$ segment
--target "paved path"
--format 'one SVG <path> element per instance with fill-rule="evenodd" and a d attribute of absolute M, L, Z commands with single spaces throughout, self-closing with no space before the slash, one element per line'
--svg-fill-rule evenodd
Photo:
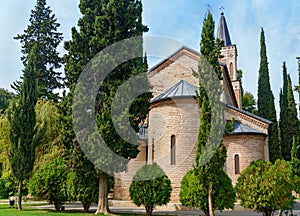
<path fill-rule="evenodd" d="M 201 215 L 202 216 L 204 215 L 202 211 L 176 211 L 158 210 L 154 210 L 152 215 L 168 215 L 189 216 L 193 216 L 197 215 L 197 216 Z M 112 212 L 117 214 L 120 213 L 139 214 L 145 214 L 145 212 L 144 208 L 132 207 L 117 207 L 111 206 L 110 208 Z M 216 216 L 261 216 L 263 215 L 252 211 L 227 211 L 219 212 L 221 211 L 216 211 Z M 64 205 L 66 210 L 82 210 L 82 207 L 80 203 L 74 203 L 72 204 L 68 204 Z M 295 205 L 295 209 L 293 213 L 299 216 L 300 216 L 300 203 L 298 200 Z M 45 205 L 41 206 L 33 206 L 33 208 L 50 209 L 54 209 L 54 205 Z M 96 210 L 96 206 L 95 204 L 91 206 L 91 211 L 95 211 Z M 275 216 L 279 215 L 276 211 Z"/>

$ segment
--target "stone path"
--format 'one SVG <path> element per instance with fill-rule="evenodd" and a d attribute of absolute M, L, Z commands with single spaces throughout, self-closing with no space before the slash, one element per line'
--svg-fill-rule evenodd
<path fill-rule="evenodd" d="M 168 215 L 189 216 L 196 216 L 194 215 L 200 216 L 198 215 L 204 216 L 203 212 L 195 211 L 178 211 L 158 210 L 154 210 L 152 215 Z M 119 207 L 111 206 L 110 208 L 112 212 L 117 214 L 119 213 L 138 214 L 145 214 L 145 212 L 144 208 L 132 207 Z M 216 216 L 261 216 L 263 215 L 252 211 L 224 211 L 222 212 L 216 211 Z M 63 206 L 65 206 L 65 210 L 82 210 L 82 207 L 80 203 L 75 203 L 71 204 L 67 204 Z M 294 215 L 296 215 L 300 216 L 300 204 L 297 200 L 297 202 L 295 205 Z M 54 205 L 45 205 L 41 206 L 33 206 L 33 208 L 50 209 L 54 209 Z M 92 205 L 91 207 L 91 211 L 95 211 L 96 209 L 96 205 Z M 276 211 L 275 216 L 279 215 Z"/>

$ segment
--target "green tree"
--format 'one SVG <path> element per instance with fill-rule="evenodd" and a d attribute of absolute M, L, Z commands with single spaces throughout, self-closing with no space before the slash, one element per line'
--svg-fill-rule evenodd
<path fill-rule="evenodd" d="M 278 160 L 273 164 L 270 162 L 266 162 L 261 160 L 251 162 L 250 166 L 243 171 L 238 179 L 236 187 L 237 195 L 241 201 L 241 205 L 246 208 L 259 212 L 263 213 L 264 216 L 270 216 L 274 214 L 274 211 L 282 209 L 289 209 L 292 204 L 290 199 L 291 193 L 294 188 L 295 180 L 291 171 L 288 163 L 283 160 Z"/>
<path fill-rule="evenodd" d="M 189 207 L 195 207 L 203 210 L 206 216 L 209 216 L 208 199 L 207 189 L 204 184 L 200 180 L 205 178 L 201 169 L 193 169 L 188 172 L 183 178 L 181 183 L 180 196 L 180 201 L 182 205 Z M 228 175 L 221 169 L 218 174 L 220 179 L 213 183 L 213 210 L 220 209 L 218 210 L 231 209 L 234 207 L 235 195 L 235 191 L 233 187 L 232 182 Z"/>
<path fill-rule="evenodd" d="M 14 94 L 5 89 L 1 88 L 0 89 L 0 114 L 6 112 L 4 111 L 8 108 L 10 100 L 14 97 Z"/>
<path fill-rule="evenodd" d="M 221 119 L 222 107 L 219 102 L 222 90 L 219 85 L 219 79 L 221 79 L 222 74 L 218 59 L 221 47 L 221 43 L 219 39 L 215 40 L 214 35 L 214 28 L 215 24 L 211 13 L 208 11 L 203 23 L 200 46 L 201 57 L 199 63 L 198 70 L 200 90 L 200 95 L 197 96 L 199 107 L 201 108 L 200 121 L 200 125 L 198 134 L 198 138 L 196 156 L 196 165 L 197 169 L 201 169 L 203 174 L 201 181 L 206 189 L 207 190 L 209 215 L 214 216 L 213 203 L 213 183 L 219 179 L 218 173 L 223 167 L 226 160 L 226 149 L 222 144 L 222 140 L 210 140 L 208 139 L 210 131 L 215 130 L 214 132 L 215 137 L 223 137 L 223 131 L 216 130 L 216 126 L 221 123 L 216 120 Z M 205 162 L 201 161 L 201 155 L 211 156 L 210 160 Z M 214 81 L 214 76 L 218 77 L 218 81 Z M 210 103 L 211 101 L 216 102 L 213 106 Z M 216 74 L 209 73 L 212 69 Z M 218 148 L 214 149 L 214 146 L 219 146 Z M 214 112 L 214 118 L 211 117 Z M 206 80 L 202 82 L 205 78 Z"/>
<path fill-rule="evenodd" d="M 77 200 L 81 202 L 85 212 L 88 212 L 92 202 L 97 202 L 99 189 L 99 176 L 95 169 L 94 164 L 87 159 L 80 149 L 80 145 L 76 147 L 78 148 L 74 148 L 71 160 L 72 160 L 72 165 L 71 172 L 68 173 L 67 180 L 67 187 L 68 195 L 71 200 Z"/>
<path fill-rule="evenodd" d="M 298 135 L 299 129 L 299 121 L 297 115 L 297 110 L 293 92 L 293 89 L 290 76 L 287 72 L 286 66 L 284 61 L 283 66 L 283 87 L 280 92 L 280 133 L 282 153 L 284 159 L 290 161 L 291 159 L 291 152 L 293 140 L 293 137 Z"/>
<path fill-rule="evenodd" d="M 65 43 L 65 47 L 68 53 L 64 58 L 66 65 L 65 67 L 66 79 L 65 85 L 73 91 L 81 72 L 89 61 L 100 51 L 109 46 L 121 40 L 136 36 L 140 36 L 149 29 L 142 24 L 142 4 L 140 0 L 130 0 L 126 1 L 116 0 L 81 0 L 79 6 L 81 12 L 83 16 L 78 20 L 79 31 L 74 27 L 72 30 L 72 40 Z M 147 66 L 143 58 L 140 57 L 125 63 L 115 69 L 109 74 L 100 87 L 100 91 L 96 108 L 97 114 L 97 122 L 100 133 L 104 138 L 110 149 L 127 159 L 134 158 L 138 153 L 137 146 L 124 141 L 117 133 L 112 123 L 111 112 L 111 103 L 119 86 L 126 80 L 141 72 L 146 72 Z M 149 101 L 152 96 L 151 94 L 142 94 L 133 104 L 130 109 L 130 116 L 124 116 L 127 114 L 121 113 L 120 118 L 130 118 L 133 126 L 137 129 L 137 123 L 145 118 L 148 111 Z M 97 213 L 106 213 L 109 211 L 108 206 L 107 193 L 108 175 L 101 171 L 99 183 L 99 193 Z M 110 161 L 107 161 L 102 158 L 97 158 L 96 164 L 103 164 L 106 166 L 113 166 L 117 172 L 125 169 L 125 164 L 114 164 Z M 142 40 L 137 40 L 134 46 L 140 48 L 141 52 L 139 56 L 143 56 L 142 47 Z M 120 99 L 120 104 L 124 104 L 128 98 L 125 97 Z M 72 133 L 69 129 L 68 136 L 69 140 Z M 66 122 L 71 117 L 65 117 Z M 125 55 L 127 51 L 119 54 Z M 62 112 L 70 114 L 67 110 Z M 87 98 L 87 95 L 82 96 Z"/>
<path fill-rule="evenodd" d="M 37 87 L 38 97 L 46 97 L 49 99 L 56 101 L 58 100 L 58 93 L 55 93 L 54 90 L 61 88 L 62 84 L 60 83 L 61 79 L 61 73 L 57 71 L 61 66 L 62 60 L 57 50 L 58 46 L 62 40 L 62 33 L 57 32 L 57 29 L 60 25 L 51 10 L 49 6 L 46 5 L 46 0 L 37 0 L 35 8 L 31 12 L 29 21 L 30 23 L 25 30 L 23 34 L 19 34 L 13 39 L 19 40 L 22 46 L 21 50 L 22 54 L 21 59 L 25 67 L 28 63 L 28 56 L 31 49 L 36 45 L 37 46 L 36 57 L 36 71 Z M 14 87 L 17 91 L 20 85 L 20 80 L 14 83 L 13 87 Z"/>
<path fill-rule="evenodd" d="M 10 145 L 9 132 L 9 121 L 7 115 L 3 114 L 0 114 L 0 171 L 1 169 L 0 178 L 0 197 L 3 198 L 7 199 L 10 195 L 14 195 L 17 191 L 16 189 L 17 185 L 15 184 L 15 180 L 13 177 L 11 170 L 9 166 L 9 162 L 8 157 L 7 157 Z"/>
<path fill-rule="evenodd" d="M 266 49 L 264 30 L 261 28 L 260 45 L 260 64 L 259 71 L 258 86 L 257 109 L 258 109 L 257 113 L 259 116 L 269 120 L 273 122 L 270 132 L 269 137 L 270 147 L 270 161 L 273 162 L 277 159 L 281 157 L 281 151 L 279 139 L 278 126 L 275 107 L 274 100 L 274 96 L 271 89 L 269 74 L 268 63 Z"/>
<path fill-rule="evenodd" d="M 287 131 L 289 127 L 288 110 L 288 95 L 287 97 L 288 91 L 288 85 L 287 70 L 285 62 L 283 62 L 283 86 L 281 90 L 280 91 L 280 118 L 279 122 L 280 136 L 281 144 L 282 156 L 285 160 L 289 160 L 291 159 L 290 154 L 292 146 L 292 143 L 289 141 L 292 141 L 292 137 L 290 138 L 288 134 L 289 132 Z"/>
<path fill-rule="evenodd" d="M 245 92 L 242 97 L 242 109 L 253 114 L 257 114 L 256 101 L 253 95 L 249 92 Z"/>
<path fill-rule="evenodd" d="M 161 168 L 155 163 L 151 165 L 145 165 L 138 170 L 137 171 L 133 178 L 133 182 L 130 186 L 130 196 L 133 202 L 138 206 L 144 205 L 146 211 L 148 216 L 152 215 L 153 208 L 157 205 L 159 206 L 167 204 L 170 200 L 171 191 L 172 191 L 171 185 L 171 181 Z"/>
<path fill-rule="evenodd" d="M 36 123 L 36 116 L 34 108 L 37 102 L 37 95 L 35 74 L 36 70 L 36 48 L 34 47 L 30 53 L 27 66 L 24 71 L 22 84 L 20 88 L 20 93 L 17 98 L 17 102 L 13 102 L 9 115 L 9 124 L 10 122 L 9 136 L 11 144 L 8 156 L 11 169 L 14 176 L 18 182 L 18 209 L 22 210 L 22 194 L 23 180 L 28 179 L 34 166 L 35 156 L 35 148 L 40 142 L 43 132 L 43 126 L 39 127 Z"/>
<path fill-rule="evenodd" d="M 67 180 L 67 165 L 63 158 L 57 157 L 52 161 L 43 165 L 37 170 L 35 172 L 29 182 L 29 191 L 32 196 L 36 198 L 48 200 L 49 202 L 54 204 L 56 210 L 60 210 L 62 205 L 64 201 L 67 201 L 67 188 L 66 184 Z"/>

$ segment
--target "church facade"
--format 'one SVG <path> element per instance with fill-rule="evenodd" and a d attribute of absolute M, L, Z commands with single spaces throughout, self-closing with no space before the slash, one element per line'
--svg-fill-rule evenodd
<path fill-rule="evenodd" d="M 200 111 L 196 97 L 196 92 L 199 88 L 199 82 L 192 72 L 198 70 L 199 53 L 186 47 L 182 47 L 170 56 L 149 70 L 148 75 L 148 79 L 153 88 L 152 91 L 154 96 L 151 102 L 147 123 L 142 129 L 140 133 L 141 143 L 139 147 L 140 152 L 137 157 L 129 162 L 127 171 L 115 174 L 114 197 L 115 200 L 130 200 L 129 189 L 133 176 L 137 169 L 146 164 L 151 164 L 155 162 L 162 168 L 171 180 L 172 186 L 171 203 L 179 203 L 180 184 L 182 179 L 186 172 L 192 169 L 195 164 L 196 148 L 199 126 L 200 122 L 199 117 Z M 221 100 L 225 105 L 223 116 L 224 121 L 235 120 L 234 130 L 223 138 L 223 143 L 227 150 L 227 157 L 224 169 L 231 179 L 234 185 L 239 175 L 252 161 L 260 159 L 269 161 L 269 140 L 268 135 L 272 122 L 242 110 L 242 87 L 237 75 L 237 52 L 236 45 L 232 44 L 224 15 L 222 12 L 219 23 L 217 37 L 224 41 L 224 46 L 221 50 L 221 57 L 219 60 L 223 76 L 221 83 L 223 90 Z"/>

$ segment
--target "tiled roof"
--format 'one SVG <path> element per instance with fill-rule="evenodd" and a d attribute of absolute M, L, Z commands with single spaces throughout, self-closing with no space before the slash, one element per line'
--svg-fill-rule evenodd
<path fill-rule="evenodd" d="M 263 133 L 246 125 L 245 125 L 238 121 L 235 121 L 234 130 L 229 134 L 258 134 L 267 135 Z"/>
<path fill-rule="evenodd" d="M 198 87 L 195 86 L 183 80 L 179 81 L 179 82 L 169 89 L 152 100 L 151 99 L 151 103 L 159 101 L 173 98 L 188 97 L 195 97 L 196 95 L 196 91 L 198 91 Z"/>
<path fill-rule="evenodd" d="M 238 108 L 228 104 L 226 104 L 227 107 L 242 113 L 256 119 L 268 124 L 272 124 L 272 122 L 266 119 L 256 115 L 248 112 L 244 110 Z"/>
<path fill-rule="evenodd" d="M 224 15 L 224 13 L 221 13 L 221 16 L 219 22 L 217 34 L 217 38 L 218 38 L 222 41 L 224 41 L 224 46 L 232 46 L 231 41 L 227 25 Z"/>

